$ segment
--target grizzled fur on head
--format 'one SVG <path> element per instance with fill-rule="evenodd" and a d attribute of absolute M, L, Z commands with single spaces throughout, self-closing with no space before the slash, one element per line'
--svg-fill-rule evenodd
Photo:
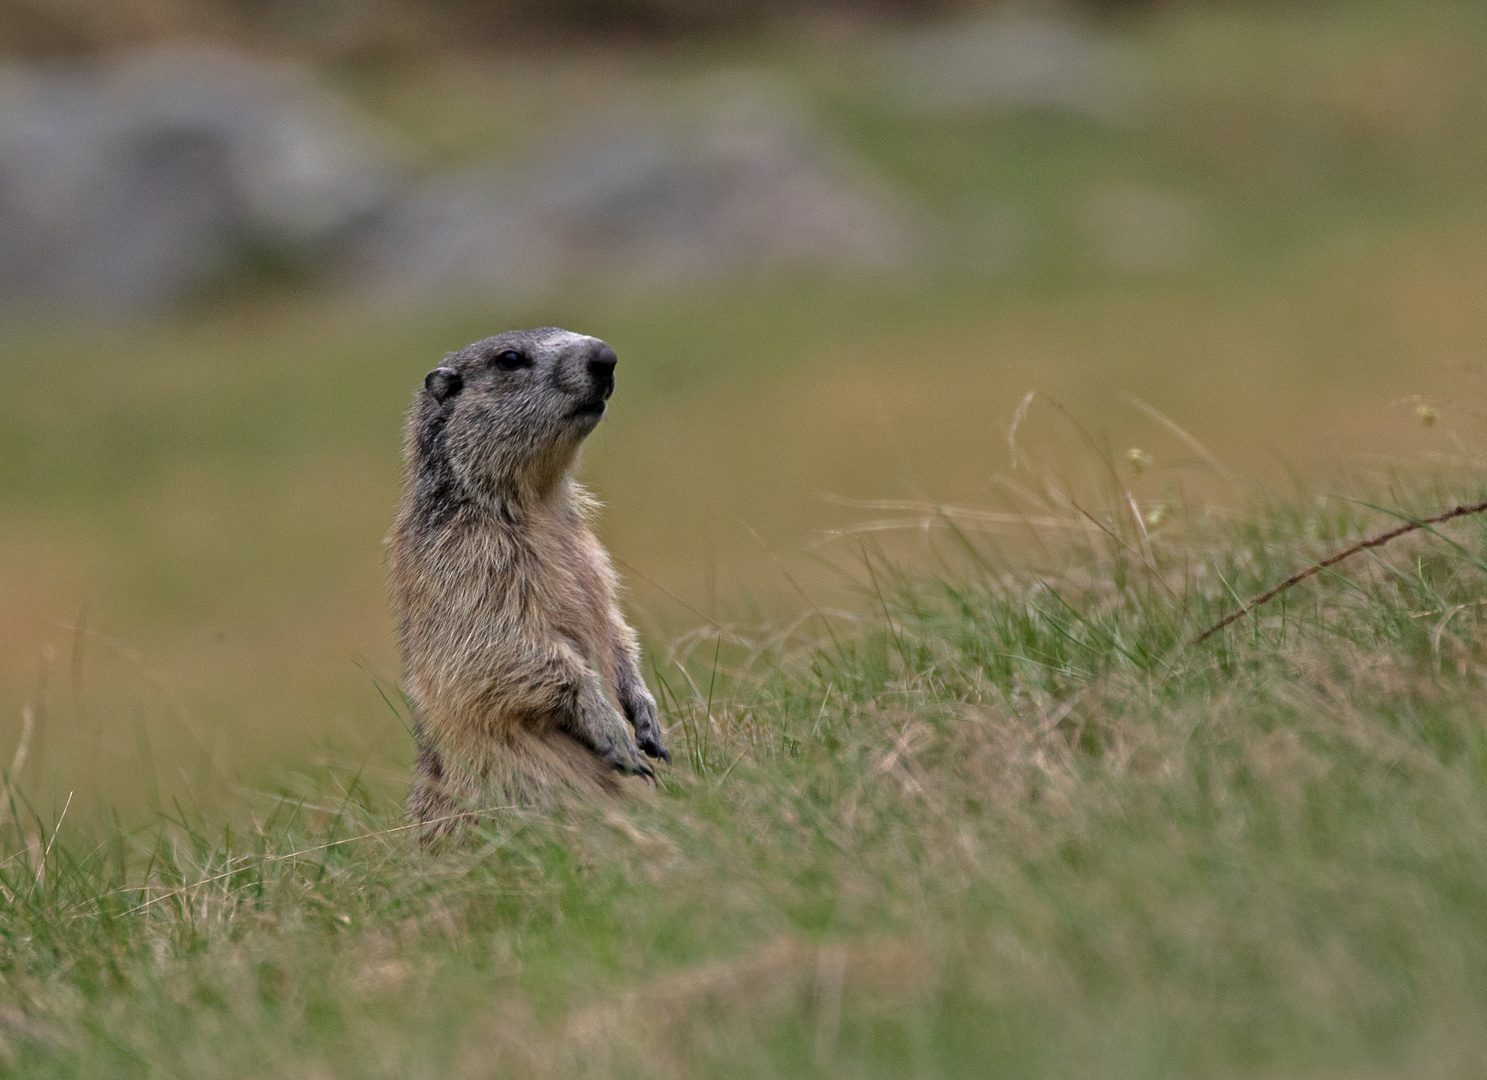
<path fill-rule="evenodd" d="M 414 500 L 430 508 L 474 501 L 512 510 L 548 494 L 574 466 L 580 445 L 604 415 L 614 384 L 615 353 L 601 340 L 556 328 L 506 332 L 480 341 L 450 355 L 425 378 L 425 386 L 415 400 L 408 430 L 410 476 L 420 487 Z"/>

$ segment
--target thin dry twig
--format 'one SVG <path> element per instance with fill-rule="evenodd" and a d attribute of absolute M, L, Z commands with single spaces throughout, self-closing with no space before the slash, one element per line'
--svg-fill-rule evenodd
<path fill-rule="evenodd" d="M 1196 636 L 1191 643 L 1197 645 L 1220 630 L 1235 622 L 1299 582 L 1360 552 L 1381 546 L 1401 536 L 1428 526 L 1461 517 L 1487 511 L 1487 501 L 1466 506 L 1459 505 L 1449 511 L 1427 518 L 1410 520 L 1405 524 L 1360 542 L 1292 575 L 1266 592 L 1255 597 L 1242 607 Z"/>

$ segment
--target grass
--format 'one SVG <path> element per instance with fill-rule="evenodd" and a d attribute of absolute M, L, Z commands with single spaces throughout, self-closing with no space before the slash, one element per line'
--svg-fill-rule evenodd
<path fill-rule="evenodd" d="M 76 828 L 18 809 L 0 841 L 0 1075 L 134 1077 L 1435 1076 L 1476 1075 L 1487 1024 L 1487 729 L 1483 729 L 1487 527 L 1478 517 L 1406 538 L 1301 585 L 1199 648 L 1189 640 L 1236 601 L 1389 520 L 1350 502 L 1262 506 L 1241 518 L 1176 508 L 1142 530 L 1121 498 L 1091 516 L 1052 503 L 1043 517 L 1040 560 L 1003 559 L 987 541 L 941 522 L 938 567 L 898 565 L 863 547 L 853 604 L 765 632 L 711 624 L 651 654 L 676 761 L 653 796 L 553 815 L 497 811 L 463 847 L 420 853 L 396 808 L 397 785 L 362 763 L 288 781 L 279 798 L 236 794 L 216 816 L 168 806 L 150 828 Z M 1416 489 L 1406 514 L 1480 496 L 1474 489 Z"/>

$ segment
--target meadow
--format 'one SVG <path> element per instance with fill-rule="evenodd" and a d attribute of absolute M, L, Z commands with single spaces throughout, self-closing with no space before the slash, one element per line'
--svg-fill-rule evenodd
<path fill-rule="evenodd" d="M 578 291 L 523 306 L 372 312 L 289 281 L 259 280 L 157 325 L 7 327 L 0 351 L 0 765 L 12 761 L 0 834 L 0 1076 L 1470 1076 L 1481 1070 L 1487 989 L 1482 628 L 1487 539 L 1476 516 L 1412 536 L 1320 575 L 1200 646 L 1190 639 L 1254 592 L 1396 520 L 1482 498 L 1480 382 L 1487 311 L 1487 19 L 1473 4 L 1433 2 L 1164 10 L 1114 27 L 1152 74 L 1141 116 L 1121 127 L 1063 115 L 903 116 L 882 98 L 870 41 L 801 33 L 668 53 L 410 66 L 372 84 L 346 73 L 344 89 L 439 160 L 458 161 L 524 140 L 602 87 L 681 97 L 718 67 L 765 70 L 799 90 L 837 138 L 956 231 L 983 206 L 1011 207 L 1030 227 L 1014 259 L 988 268 L 971 253 L 904 280 L 728 280 L 661 296 Z M 622 357 L 613 410 L 587 447 L 582 476 L 606 504 L 599 529 L 624 574 L 676 759 L 653 796 L 546 817 L 502 809 L 457 851 L 419 852 L 398 810 L 411 751 L 383 587 L 381 544 L 398 494 L 400 415 L 442 353 L 504 327 L 547 323 L 605 336 Z M 1089 207 L 1132 189 L 1179 195 L 1202 223 L 1180 260 L 1140 269 L 1105 259 Z"/>
<path fill-rule="evenodd" d="M 1191 639 L 1244 595 L 1360 535 L 1373 513 L 1360 506 L 1320 513 L 1265 506 L 1239 521 L 1179 509 L 1151 527 L 1113 500 L 1098 519 L 1069 506 L 1028 525 L 1044 534 L 1044 560 L 1009 563 L 944 522 L 944 559 L 937 575 L 868 557 L 859 603 L 756 638 L 716 625 L 683 640 L 654 670 L 676 759 L 652 795 L 548 815 L 494 807 L 461 846 L 421 852 L 384 784 L 332 767 L 271 798 L 239 792 L 239 825 L 172 802 L 147 829 L 117 823 L 89 835 L 50 825 L 13 801 L 0 880 L 5 900 L 0 1069 L 13 1076 L 681 1077 L 686 1076 L 1477 1076 L 1487 1013 L 1487 739 L 1482 722 L 1487 529 L 1479 516 L 1416 534 L 1320 575 L 1199 645 Z M 1421 506 L 1449 505 L 1461 491 L 1414 491 Z"/>

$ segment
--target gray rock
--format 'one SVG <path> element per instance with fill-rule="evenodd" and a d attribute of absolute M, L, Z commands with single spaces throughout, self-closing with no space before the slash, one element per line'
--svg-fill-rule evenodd
<path fill-rule="evenodd" d="M 389 198 L 400 165 L 386 138 L 301 76 L 228 54 L 177 50 L 136 56 L 111 65 L 0 70 L 0 306 L 66 307 L 73 314 L 128 314 L 168 306 L 228 268 L 244 240 L 294 257 L 316 254 Z"/>
<path fill-rule="evenodd" d="M 368 294 L 379 302 L 400 306 L 492 293 L 508 301 L 526 300 L 551 290 L 559 276 L 558 250 L 535 235 L 511 190 L 511 177 L 496 165 L 486 165 L 428 179 L 399 198 L 353 240 L 343 262 L 342 275 L 353 292 Z"/>
<path fill-rule="evenodd" d="M 1128 122 L 1139 108 L 1144 88 L 1143 72 L 1135 57 L 1092 27 L 1073 20 L 1020 17 L 985 17 L 973 22 L 921 32 L 889 50 L 885 63 L 890 92 L 908 110 L 933 112 L 982 109 L 1069 112 L 1114 125 Z"/>
<path fill-rule="evenodd" d="M 902 270 L 922 256 L 924 229 L 917 213 L 891 194 L 814 128 L 799 107 L 771 86 L 727 80 L 705 90 L 701 104 L 688 113 L 610 115 L 551 137 L 528 161 L 505 168 L 493 165 L 433 181 L 413 193 L 365 236 L 352 259 L 352 277 L 382 296 L 414 301 L 455 295 L 522 297 L 581 280 L 612 290 L 663 286 L 743 272 L 799 267 L 851 274 Z"/>

